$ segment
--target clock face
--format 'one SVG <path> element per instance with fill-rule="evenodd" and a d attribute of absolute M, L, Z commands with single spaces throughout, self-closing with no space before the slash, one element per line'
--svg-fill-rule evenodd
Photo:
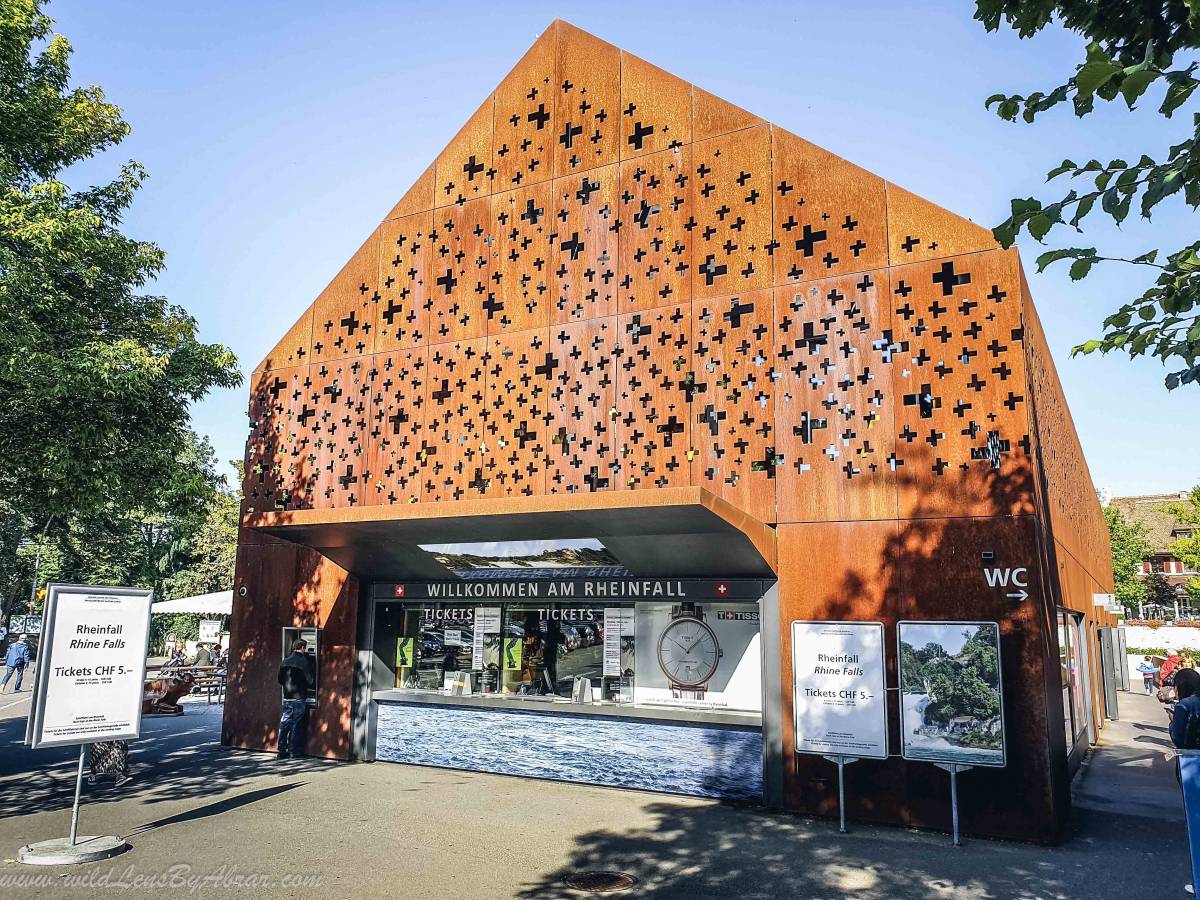
<path fill-rule="evenodd" d="M 660 666 L 671 682 L 686 687 L 697 687 L 706 683 L 715 672 L 720 655 L 719 647 L 714 632 L 700 620 L 692 618 L 681 618 L 673 621 L 662 632 L 658 645 L 658 655 Z"/>

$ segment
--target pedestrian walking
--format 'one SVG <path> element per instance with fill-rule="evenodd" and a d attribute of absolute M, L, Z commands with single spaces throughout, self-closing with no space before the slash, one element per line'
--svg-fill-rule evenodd
<path fill-rule="evenodd" d="M 5 671 L 3 679 L 0 683 L 0 693 L 6 693 L 10 678 L 16 674 L 14 692 L 20 692 L 22 687 L 22 681 L 25 668 L 30 662 L 32 657 L 26 635 L 22 635 L 10 645 L 5 655 Z"/>
<path fill-rule="evenodd" d="M 1158 667 L 1154 665 L 1150 656 L 1144 656 L 1143 660 L 1138 666 L 1137 671 L 1142 675 L 1146 694 L 1154 694 L 1154 682 L 1158 672 Z"/>
<path fill-rule="evenodd" d="M 283 660 L 276 679 L 283 689 L 283 703 L 279 729 L 278 756 L 282 758 L 302 756 L 302 740 L 304 723 L 307 716 L 307 695 L 314 681 L 310 658 L 306 654 L 307 642 L 300 638 L 292 643 L 290 654 Z"/>

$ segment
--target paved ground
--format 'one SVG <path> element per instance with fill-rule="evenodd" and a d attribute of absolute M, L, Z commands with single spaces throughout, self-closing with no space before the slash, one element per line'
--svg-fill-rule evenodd
<path fill-rule="evenodd" d="M 1071 838 L 1057 849 L 977 840 L 955 850 L 944 835 L 861 827 L 842 837 L 831 824 L 686 798 L 388 764 L 281 763 L 263 754 L 222 751 L 218 745 L 220 707 L 191 703 L 184 718 L 146 720 L 143 739 L 132 746 L 136 779 L 122 789 L 89 789 L 81 818 L 81 833 L 120 833 L 135 847 L 118 859 L 72 870 L 35 870 L 10 860 L 21 843 L 66 834 L 76 758 L 72 750 L 28 752 L 21 747 L 27 703 L 0 695 L 0 897 L 85 897 L 129 884 L 128 893 L 172 894 L 171 886 L 205 896 L 340 898 L 523 898 L 529 900 L 584 896 L 562 886 L 563 876 L 579 870 L 614 869 L 636 874 L 641 885 L 625 896 L 665 898 L 1065 898 L 1182 898 L 1189 877 L 1182 812 L 1166 747 L 1165 718 L 1154 701 L 1122 693 L 1123 721 L 1113 725 L 1077 781 L 1078 806 Z"/>

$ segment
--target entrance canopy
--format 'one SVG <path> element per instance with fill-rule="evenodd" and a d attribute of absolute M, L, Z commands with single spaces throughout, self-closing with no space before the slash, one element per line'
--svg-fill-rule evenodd
<path fill-rule="evenodd" d="M 155 603 L 151 607 L 151 612 L 155 614 L 196 614 L 229 616 L 232 611 L 233 594 L 232 590 L 223 591 L 174 599 Z"/>
<path fill-rule="evenodd" d="M 594 539 L 632 575 L 652 577 L 774 577 L 775 529 L 759 523 L 703 489 L 689 487 L 647 491 L 611 492 L 475 501 L 274 512 L 248 515 L 243 522 L 279 539 L 310 546 L 363 580 L 388 581 L 454 579 L 459 574 L 444 563 L 445 554 L 421 548 L 463 543 Z"/>

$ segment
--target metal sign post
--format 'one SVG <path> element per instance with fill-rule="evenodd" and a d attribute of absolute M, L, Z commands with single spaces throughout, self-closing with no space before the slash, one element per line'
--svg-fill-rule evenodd
<path fill-rule="evenodd" d="M 26 744 L 31 748 L 79 745 L 69 836 L 22 845 L 17 854 L 18 861 L 32 865 L 71 865 L 106 859 L 128 850 L 130 845 L 120 836 L 80 836 L 78 832 L 84 761 L 89 746 L 97 742 L 128 740 L 139 736 L 152 596 L 150 591 L 129 588 L 50 584 L 43 614 L 41 644 L 32 704 L 27 725 Z"/>
<path fill-rule="evenodd" d="M 858 758 L 839 755 L 826 755 L 824 758 L 837 764 L 838 770 L 839 825 L 839 833 L 846 833 L 845 793 L 844 776 L 844 768 L 846 764 L 857 762 Z"/>
<path fill-rule="evenodd" d="M 83 775 L 84 760 L 88 745 L 81 743 L 77 769 L 77 775 L 68 843 L 72 847 L 76 845 L 79 812 Z"/>
<path fill-rule="evenodd" d="M 961 846 L 959 827 L 959 819 L 957 777 L 958 772 L 970 770 L 974 766 L 955 763 L 935 763 L 938 767 L 946 770 L 950 773 L 951 783 L 952 842 L 952 846 Z"/>

